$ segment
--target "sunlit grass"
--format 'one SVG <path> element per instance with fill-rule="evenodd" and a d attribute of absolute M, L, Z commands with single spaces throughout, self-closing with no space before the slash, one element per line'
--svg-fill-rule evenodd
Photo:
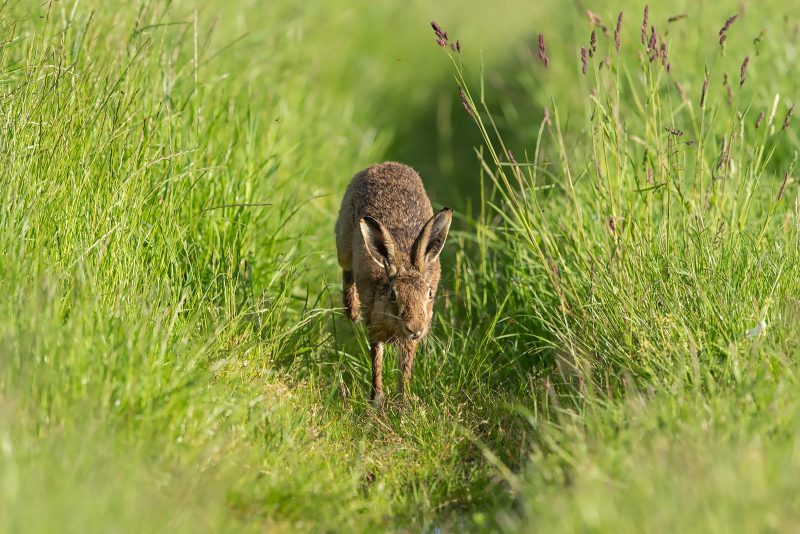
<path fill-rule="evenodd" d="M 485 247 L 504 257 L 500 264 L 517 331 L 529 348 L 551 357 L 557 370 L 540 382 L 533 405 L 525 403 L 535 440 L 526 472 L 506 476 L 519 497 L 520 511 L 499 514 L 505 528 L 642 530 L 713 530 L 779 528 L 797 520 L 796 485 L 782 474 L 795 465 L 797 416 L 780 417 L 776 404 L 795 415 L 800 242 L 795 168 L 797 151 L 792 121 L 793 100 L 778 95 L 797 90 L 794 81 L 767 75 L 769 63 L 780 60 L 792 35 L 772 25 L 749 47 L 724 48 L 714 39 L 695 39 L 696 26 L 671 27 L 659 8 L 637 16 L 650 16 L 639 43 L 629 9 L 621 19 L 619 50 L 613 24 L 605 37 L 599 21 L 594 29 L 600 35 L 594 53 L 588 25 L 584 43 L 547 31 L 520 75 L 522 86 L 537 89 L 542 108 L 532 113 L 528 102 L 508 103 L 499 114 L 488 105 L 490 92 L 475 84 L 457 52 L 449 51 L 466 108 L 484 138 L 483 169 L 495 188 L 484 234 L 493 236 Z M 719 41 L 748 30 L 720 16 Z M 535 139 L 520 146 L 520 131 L 536 132 Z M 685 88 L 700 88 L 693 96 Z"/>
<path fill-rule="evenodd" d="M 0 121 L 0 400 L 0 528 L 10 531 L 204 530 L 315 531 L 435 530 L 722 530 L 790 527 L 797 521 L 797 369 L 800 280 L 795 123 L 786 119 L 798 86 L 793 71 L 798 35 L 792 12 L 777 5 L 747 10 L 728 28 L 724 49 L 717 34 L 731 13 L 718 6 L 677 5 L 673 14 L 651 5 L 649 21 L 663 38 L 670 59 L 653 58 L 640 42 L 641 6 L 627 2 L 595 8 L 597 49 L 582 72 L 580 48 L 591 49 L 588 14 L 558 5 L 455 3 L 439 7 L 386 3 L 289 4 L 240 1 L 233 4 L 146 3 L 110 9 L 96 2 L 12 5 L 0 9 Z M 435 205 L 454 205 L 457 219 L 443 258 L 444 276 L 434 324 L 417 360 L 411 409 L 376 412 L 367 404 L 369 367 L 364 329 L 343 319 L 332 225 L 343 187 L 354 172 L 388 156 L 420 168 Z M 436 47 L 431 18 L 460 40 L 461 52 Z M 613 38 L 618 11 L 624 10 L 619 52 Z M 536 37 L 543 33 L 549 66 L 540 63 Z M 390 357 L 385 381 L 395 383 Z M 763 320 L 766 330 L 747 336 Z"/>

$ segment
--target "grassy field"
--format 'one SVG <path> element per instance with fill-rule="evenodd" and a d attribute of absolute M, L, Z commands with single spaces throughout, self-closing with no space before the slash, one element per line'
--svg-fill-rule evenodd
<path fill-rule="evenodd" d="M 232 0 L 114 3 L 90 0 L 8 3 L 0 9 L 0 390 L 0 530 L 9 532 L 210 531 L 450 532 L 471 531 L 785 531 L 800 523 L 800 204 L 796 65 L 800 57 L 800 8 L 777 2 L 673 2 L 670 9 L 623 0 L 587 6 L 560 2 L 315 2 Z M 456 209 L 432 331 L 417 360 L 410 408 L 377 411 L 369 405 L 369 359 L 363 327 L 350 325 L 343 315 L 332 227 L 348 178 L 373 161 L 401 160 L 420 170 L 434 204 Z M 440 23 L 461 50 L 438 46 L 430 21 Z M 395 384 L 390 357 L 384 381 Z"/>

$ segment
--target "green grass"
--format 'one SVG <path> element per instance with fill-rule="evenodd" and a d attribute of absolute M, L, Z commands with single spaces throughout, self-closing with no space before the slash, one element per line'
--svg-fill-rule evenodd
<path fill-rule="evenodd" d="M 774 2 L 744 10 L 720 47 L 718 30 L 732 13 L 722 7 L 681 2 L 669 13 L 653 5 L 649 16 L 668 46 L 669 76 L 659 60 L 649 62 L 640 40 L 642 6 L 626 0 L 593 7 L 609 28 L 583 76 L 579 54 L 592 32 L 584 12 L 558 4 L 451 2 L 440 7 L 392 2 L 263 3 L 238 0 L 231 2 L 147 2 L 110 8 L 99 2 L 5 5 L 0 12 L 0 256 L 0 485 L 0 529 L 7 531 L 463 531 L 754 531 L 788 529 L 800 521 L 798 356 L 800 352 L 800 245 L 796 123 L 782 126 L 796 93 L 797 11 Z M 435 322 L 418 360 L 409 410 L 377 412 L 368 405 L 369 366 L 364 328 L 351 326 L 342 314 L 332 229 L 341 194 L 352 173 L 381 159 L 400 159 L 420 169 L 435 204 L 456 207 L 457 221 L 444 255 L 444 273 Z M 463 44 L 461 54 L 437 48 L 428 23 L 435 19 Z M 536 34 L 544 33 L 551 65 L 545 69 L 537 57 Z M 617 11 L 625 10 L 620 53 L 613 42 Z M 458 87 L 467 94 L 475 119 L 463 110 Z M 751 58 L 743 86 L 739 71 L 745 54 Z M 702 109 L 699 97 L 707 75 L 710 87 Z M 745 335 L 764 319 L 765 333 Z"/>

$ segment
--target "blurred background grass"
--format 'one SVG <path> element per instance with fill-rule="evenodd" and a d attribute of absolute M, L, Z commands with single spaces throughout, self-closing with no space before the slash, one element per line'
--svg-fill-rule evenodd
<path fill-rule="evenodd" d="M 797 519 L 797 381 L 797 186 L 793 177 L 765 244 L 756 246 L 753 227 L 768 210 L 797 146 L 796 130 L 788 129 L 769 160 L 747 225 L 730 232 L 690 227 L 694 211 L 678 221 L 710 239 L 680 253 L 684 237 L 631 241 L 620 271 L 589 277 L 582 253 L 560 248 L 559 266 L 573 283 L 570 305 L 586 311 L 579 334 L 592 338 L 581 345 L 596 358 L 597 390 L 576 388 L 553 365 L 575 337 L 557 318 L 557 293 L 520 227 L 538 222 L 535 209 L 516 215 L 478 156 L 484 140 L 462 106 L 452 64 L 436 45 L 429 24 L 434 19 L 460 41 L 467 83 L 483 92 L 503 139 L 522 162 L 533 152 L 546 106 L 559 111 L 567 157 L 584 177 L 591 172 L 593 114 L 590 80 L 580 76 L 579 48 L 588 44 L 590 8 L 612 29 L 619 9 L 624 11 L 623 58 L 631 81 L 620 90 L 631 133 L 643 128 L 634 94 L 646 79 L 637 70 L 642 3 L 478 2 L 178 2 L 55 2 L 5 5 L 0 14 L 0 108 L 5 134 L 0 141 L 0 363 L 0 527 L 7 531 L 388 530 L 638 530 L 782 528 Z M 459 215 L 447 251 L 437 319 L 414 376 L 417 402 L 408 413 L 375 413 L 366 405 L 368 368 L 364 335 L 342 318 L 332 229 L 342 190 L 354 172 L 384 158 L 405 161 L 420 170 L 435 205 L 451 205 Z M 688 96 L 683 104 L 674 86 L 658 85 L 662 113 L 690 132 L 706 68 L 714 76 L 709 95 L 715 128 L 701 159 L 713 165 L 725 125 L 740 115 L 725 103 L 724 72 L 737 84 L 743 54 L 753 57 L 739 109 L 768 109 L 779 91 L 778 125 L 797 91 L 798 9 L 781 3 L 678 3 L 650 8 L 652 20 L 669 42 L 674 76 Z M 558 144 L 544 142 L 545 157 L 542 242 L 561 244 L 584 237 L 587 254 L 608 253 L 607 213 L 598 212 L 580 230 L 559 187 Z M 602 207 L 603 190 L 585 178 L 577 186 L 585 209 Z M 633 200 L 629 216 L 659 235 L 659 221 Z M 722 55 L 716 46 L 719 28 L 733 12 L 741 13 Z M 769 311 L 769 335 L 752 342 L 742 335 Z M 552 66 L 546 71 L 537 63 L 536 38 L 545 33 Z M 617 180 L 621 186 L 641 180 L 643 171 L 633 163 Z M 736 159 L 769 145 L 748 137 Z M 738 174 L 734 185 L 754 187 Z M 679 273 L 661 284 L 662 272 Z"/>

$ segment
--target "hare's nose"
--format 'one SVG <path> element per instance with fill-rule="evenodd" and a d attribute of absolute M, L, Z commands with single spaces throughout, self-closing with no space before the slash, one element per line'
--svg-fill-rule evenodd
<path fill-rule="evenodd" d="M 408 338 L 412 340 L 416 340 L 422 337 L 423 329 L 416 329 L 410 324 L 404 325 Z"/>

